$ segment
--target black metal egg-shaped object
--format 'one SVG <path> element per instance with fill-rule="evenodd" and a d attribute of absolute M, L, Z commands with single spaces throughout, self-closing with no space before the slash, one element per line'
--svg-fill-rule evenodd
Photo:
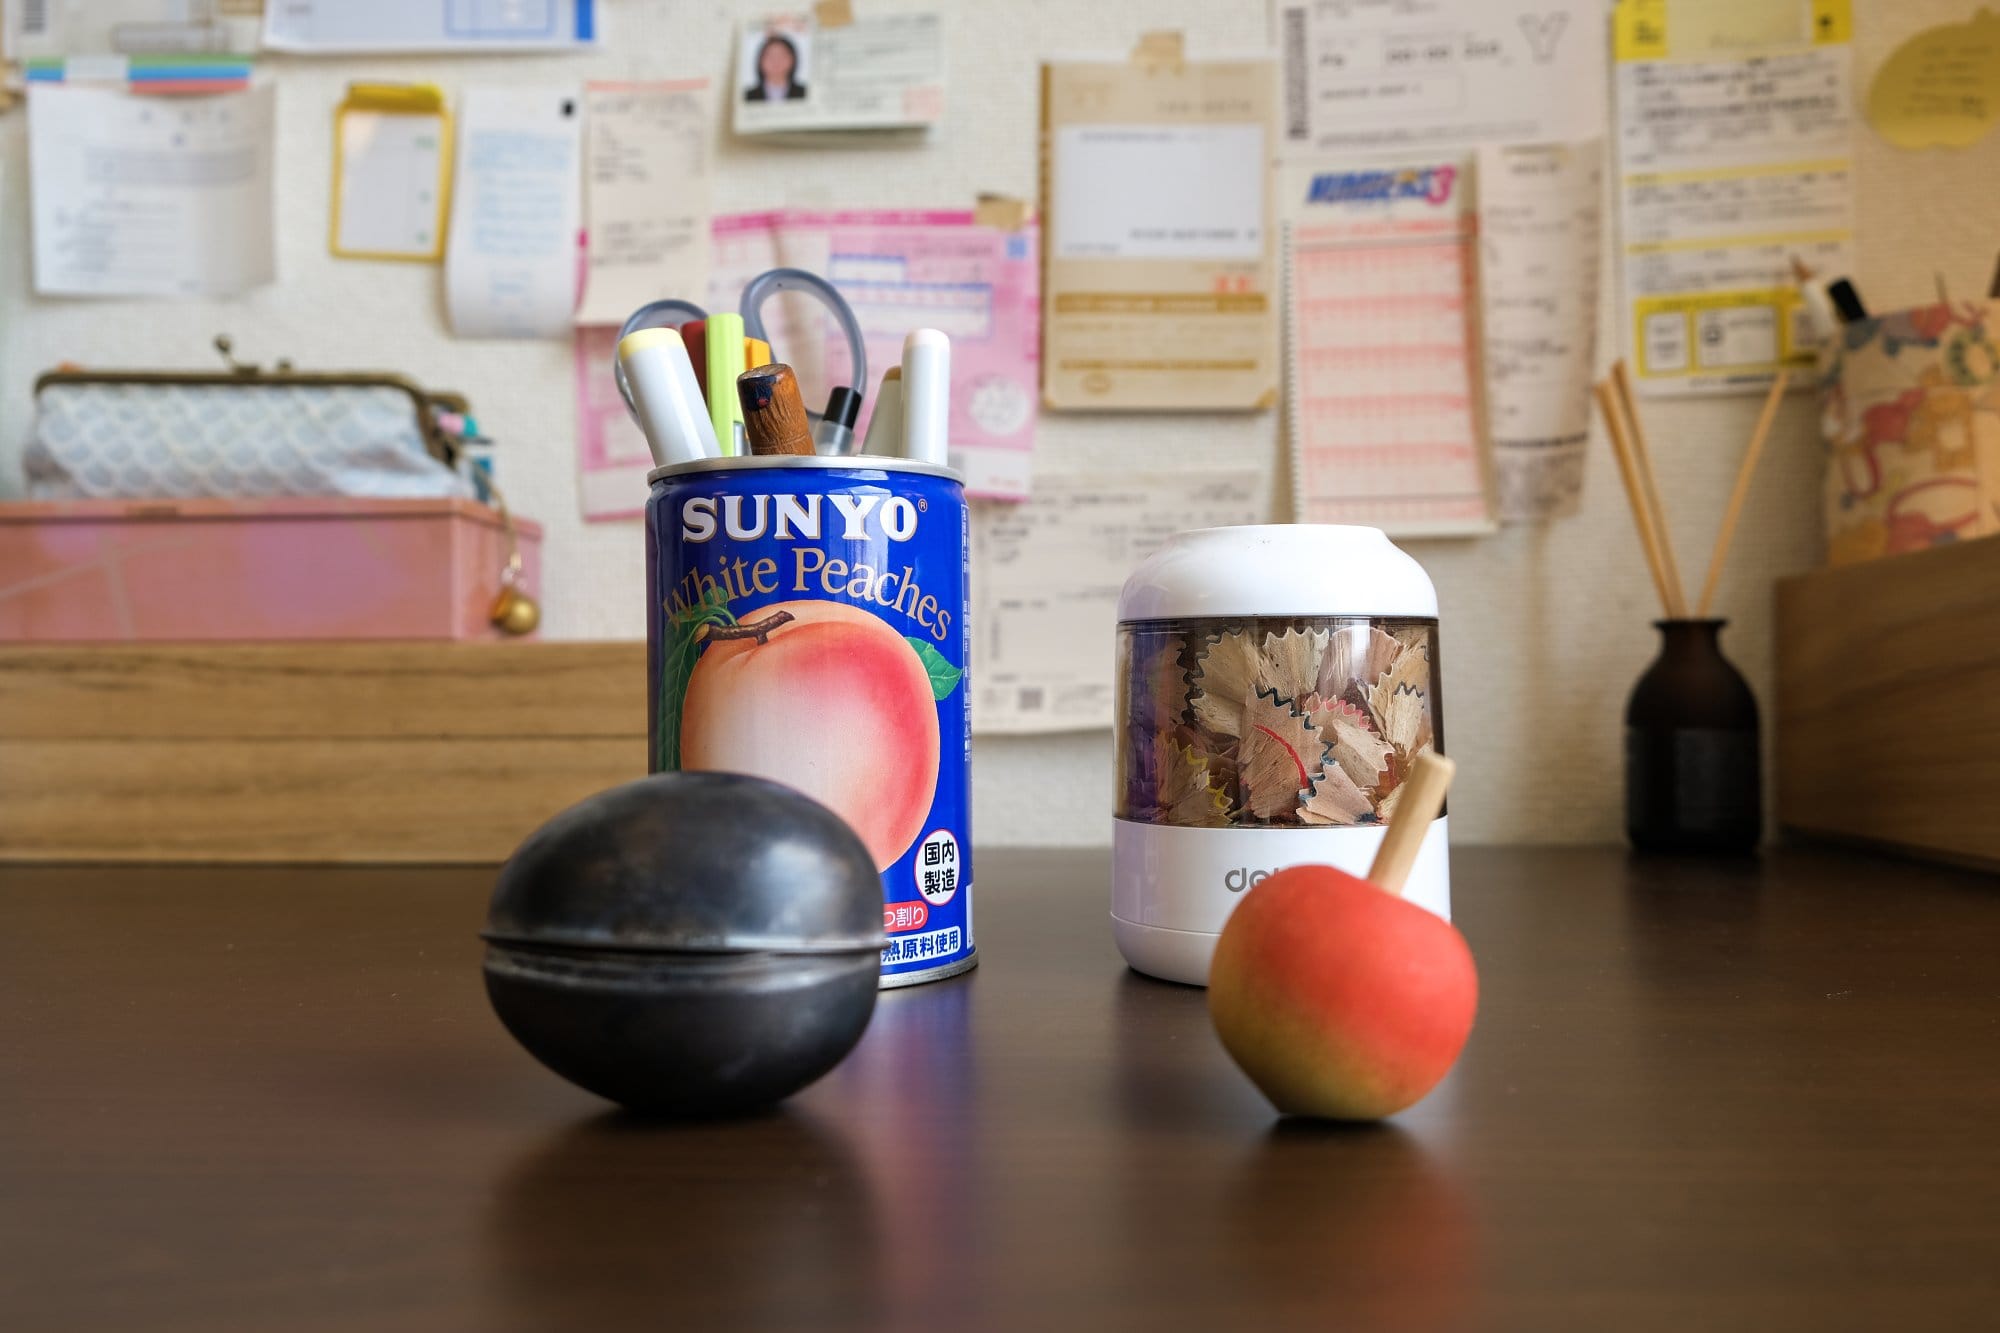
<path fill-rule="evenodd" d="M 524 842 L 501 870 L 488 913 L 484 974 L 489 998 L 508 1031 L 549 1068 L 592 1092 L 644 1113 L 691 1116 L 736 1114 L 776 1103 L 831 1070 L 858 1041 L 874 1010 L 883 942 L 881 879 L 861 839 L 835 813 L 791 788 L 750 776 L 706 772 L 657 774 L 594 795 L 557 815 Z"/>

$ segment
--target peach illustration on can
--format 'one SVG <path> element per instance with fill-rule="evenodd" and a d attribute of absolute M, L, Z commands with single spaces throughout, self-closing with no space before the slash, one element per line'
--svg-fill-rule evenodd
<path fill-rule="evenodd" d="M 777 603 L 760 608 L 735 625 L 708 624 L 682 707 L 681 767 L 753 774 L 786 783 L 830 807 L 857 831 L 882 870 L 893 864 L 919 835 L 936 791 L 940 741 L 932 680 L 915 648 L 880 617 L 842 602 L 812 600 Z"/>

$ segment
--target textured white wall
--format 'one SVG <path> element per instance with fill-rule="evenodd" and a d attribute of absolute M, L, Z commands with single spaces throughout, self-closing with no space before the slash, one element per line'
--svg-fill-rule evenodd
<path fill-rule="evenodd" d="M 501 439 L 508 491 L 547 526 L 547 632 L 569 638 L 640 636 L 645 624 L 637 527 L 582 523 L 575 498 L 570 347 L 557 342 L 461 343 L 446 333 L 435 268 L 333 261 L 325 251 L 331 113 L 349 79 L 430 80 L 451 90 L 473 83 L 707 76 L 724 84 L 732 21 L 763 6 L 686 0 L 602 0 L 604 44 L 590 57 L 266 61 L 279 86 L 279 283 L 239 301 L 177 304 L 35 300 L 30 293 L 24 115 L 0 118 L 0 489 L 14 490 L 34 375 L 66 357 L 102 366 L 210 366 L 213 333 L 234 333 L 241 353 L 264 361 L 285 353 L 314 368 L 389 367 L 469 394 L 482 422 Z M 1412 543 L 1441 590 L 1449 747 L 1462 765 L 1453 828 L 1463 841 L 1566 842 L 1614 839 L 1619 831 L 1621 715 L 1626 692 L 1651 655 L 1651 592 L 1613 471 L 1601 447 L 1594 454 L 1580 515 L 1474 542 Z M 1050 51 L 1124 51 L 1142 28 L 1183 27 L 1194 51 L 1246 49 L 1264 33 L 1264 0 L 998 0 L 950 5 L 951 96 L 948 120 L 925 144 L 806 151 L 738 144 L 717 128 L 715 207 L 723 212 L 785 204 L 955 206 L 983 189 L 1031 196 L 1036 186 L 1037 59 Z M 1961 295 L 1982 290 L 2000 243 L 2000 134 L 1965 152 L 1898 153 L 1864 128 L 1858 134 L 1860 288 L 1877 307 L 1926 299 L 1937 268 Z M 1796 394 L 1780 418 L 1719 598 L 1735 624 L 1724 640 L 1769 709 L 1771 582 L 1817 561 L 1819 458 L 1810 405 Z M 975 820 L 982 843 L 1095 843 L 1108 839 L 1109 737 L 1103 733 L 978 743 Z M 1276 417 L 1044 417 L 1036 465 L 1044 470 L 1194 466 L 1214 460 L 1268 464 L 1284 502 Z M 1647 416 L 1687 578 L 1696 580 L 1757 402 L 1744 397 L 1653 406 Z M 1856 0 L 1857 89 L 1904 36 L 1969 15 L 1977 6 L 1940 0 Z"/>

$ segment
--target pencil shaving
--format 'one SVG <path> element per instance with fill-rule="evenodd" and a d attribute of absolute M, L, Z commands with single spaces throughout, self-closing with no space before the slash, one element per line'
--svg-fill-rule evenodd
<path fill-rule="evenodd" d="M 1259 820 L 1292 820 L 1311 793 L 1313 777 L 1324 766 L 1328 747 L 1316 729 L 1295 708 L 1272 693 L 1253 693 L 1245 702 L 1243 713 L 1244 729 L 1239 766 L 1242 807 Z"/>
<path fill-rule="evenodd" d="M 1199 763 L 1201 789 L 1224 796 L 1229 822 L 1240 825 L 1360 825 L 1385 820 L 1413 763 L 1436 745 L 1429 625 L 1358 622 L 1327 628 L 1292 626 L 1261 632 L 1247 625 L 1169 636 L 1134 659 L 1129 688 L 1154 693 L 1131 710 L 1157 730 L 1150 777 L 1134 794 L 1133 807 L 1159 814 L 1160 822 L 1179 822 L 1173 809 L 1204 822 L 1212 813 L 1206 805 L 1168 798 L 1170 780 L 1178 799 L 1194 788 L 1188 765 Z"/>
<path fill-rule="evenodd" d="M 1339 765 L 1329 762 L 1323 766 L 1313 785 L 1312 790 L 1300 810 L 1301 821 L 1308 824 L 1351 826 L 1357 825 L 1373 817 L 1375 808 L 1370 798 Z"/>
<path fill-rule="evenodd" d="M 1330 638 L 1330 631 L 1309 632 L 1295 629 L 1265 636 L 1259 667 L 1258 684 L 1260 688 L 1272 690 L 1286 699 L 1297 699 L 1312 692 L 1316 687 L 1319 669 Z"/>
<path fill-rule="evenodd" d="M 1154 765 L 1158 778 L 1156 809 L 1160 822 L 1186 827 L 1223 827 L 1227 825 L 1230 802 L 1226 789 L 1219 784 L 1206 758 L 1191 747 L 1182 745 L 1170 734 L 1154 737 L 1153 748 Z"/>

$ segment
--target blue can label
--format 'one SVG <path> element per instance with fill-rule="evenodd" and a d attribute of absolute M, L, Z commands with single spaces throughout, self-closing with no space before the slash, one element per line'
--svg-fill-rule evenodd
<path fill-rule="evenodd" d="M 647 513 L 652 768 L 748 772 L 790 785 L 833 809 L 860 835 L 884 877 L 885 979 L 947 967 L 973 955 L 968 778 L 970 739 L 966 673 L 967 515 L 959 483 L 926 473 L 860 466 L 746 466 L 669 475 L 655 482 Z"/>

